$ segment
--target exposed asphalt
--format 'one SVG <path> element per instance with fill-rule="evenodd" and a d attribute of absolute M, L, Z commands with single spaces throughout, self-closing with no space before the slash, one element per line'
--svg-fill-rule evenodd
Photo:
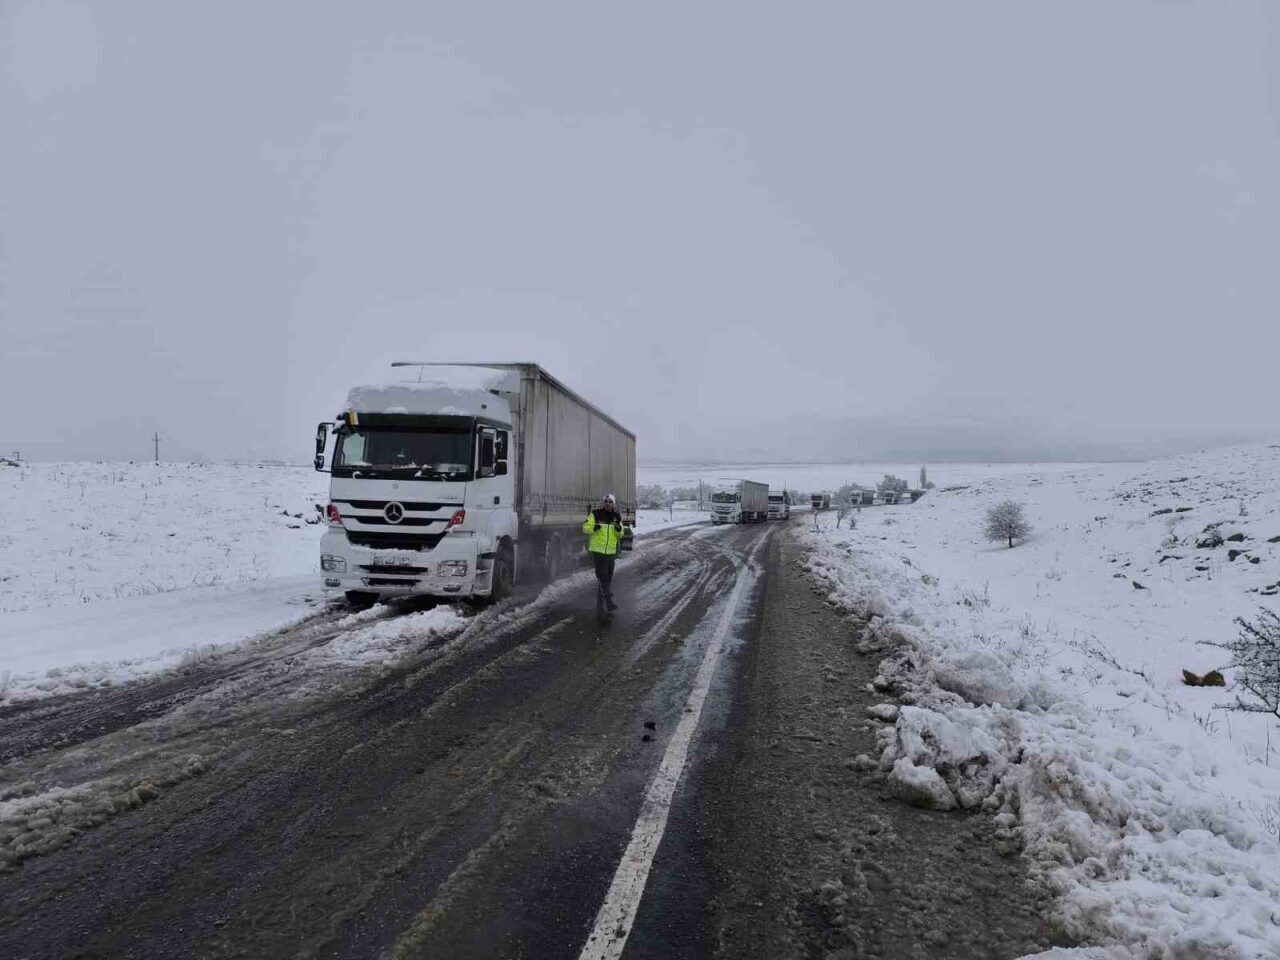
<path fill-rule="evenodd" d="M 786 523 L 674 532 L 654 538 L 619 566 L 614 588 L 622 609 L 610 627 L 595 623 L 591 586 L 558 587 L 535 603 L 531 591 L 477 617 L 459 637 L 425 643 L 391 670 L 366 671 L 319 683 L 300 658 L 353 628 L 328 612 L 242 655 L 112 691 L 0 712 L 0 799 L 59 785 L 89 784 L 101 794 L 68 820 L 60 843 L 0 874 L 0 957 L 301 957 L 578 958 L 637 820 L 643 797 L 688 702 L 691 685 L 747 558 L 758 548 L 725 655 L 719 662 L 623 954 L 627 957 L 1017 957 L 1049 942 L 1039 893 L 1028 885 L 1019 859 L 997 855 L 985 816 L 916 810 L 891 800 L 881 773 L 854 769 L 853 756 L 874 751 L 874 726 L 863 719 L 875 660 L 854 654 L 850 626 L 819 599 L 802 573 Z M 101 806 L 103 795 L 130 799 Z"/>

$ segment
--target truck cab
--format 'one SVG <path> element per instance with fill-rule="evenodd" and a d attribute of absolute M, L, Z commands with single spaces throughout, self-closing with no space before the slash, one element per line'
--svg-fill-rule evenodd
<path fill-rule="evenodd" d="M 711 496 L 711 518 L 714 524 L 729 523 L 736 524 L 742 522 L 741 495 L 737 489 L 725 489 L 714 491 Z"/>
<path fill-rule="evenodd" d="M 776 492 L 770 491 L 768 498 L 768 518 L 786 520 L 790 518 L 790 495 L 782 491 Z"/>
<path fill-rule="evenodd" d="M 348 409 L 332 428 L 333 441 L 328 527 L 321 540 L 321 567 L 326 587 L 342 589 L 352 602 L 371 602 L 380 597 L 417 593 L 454 598 L 502 596 L 514 581 L 517 528 L 510 457 L 511 422 L 505 403 L 490 395 L 481 410 L 426 414 Z"/>

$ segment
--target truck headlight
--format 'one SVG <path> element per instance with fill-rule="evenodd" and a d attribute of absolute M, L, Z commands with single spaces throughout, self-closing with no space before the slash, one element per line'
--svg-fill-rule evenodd
<path fill-rule="evenodd" d="M 438 563 L 437 572 L 437 576 L 442 577 L 465 577 L 468 573 L 468 562 L 464 560 L 449 560 Z"/>
<path fill-rule="evenodd" d="M 322 571 L 343 573 L 347 571 L 347 564 L 345 559 L 341 557 L 332 555 L 322 555 L 321 560 L 321 565 Z"/>

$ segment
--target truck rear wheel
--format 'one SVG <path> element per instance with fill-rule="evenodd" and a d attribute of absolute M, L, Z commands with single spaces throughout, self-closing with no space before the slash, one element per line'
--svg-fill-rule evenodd
<path fill-rule="evenodd" d="M 562 572 L 564 567 L 564 555 L 559 537 L 553 537 L 546 545 L 543 565 L 545 578 L 549 582 L 556 580 Z"/>

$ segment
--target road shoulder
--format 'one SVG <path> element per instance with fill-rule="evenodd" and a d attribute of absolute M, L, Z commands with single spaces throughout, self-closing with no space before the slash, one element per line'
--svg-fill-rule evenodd
<path fill-rule="evenodd" d="M 859 768 L 858 754 L 876 755 L 876 724 L 865 711 L 883 697 L 866 692 L 879 658 L 854 652 L 852 625 L 822 600 L 799 564 L 804 550 L 795 537 L 776 537 L 768 598 L 755 642 L 744 650 L 723 746 L 710 757 L 702 782 L 703 800 L 718 812 L 708 831 L 708 849 L 718 893 L 709 937 L 720 957 L 943 957 L 995 959 L 1033 953 L 1050 945 L 1044 893 L 1032 887 L 1019 858 L 997 854 L 992 818 L 979 814 L 927 811 L 896 801 L 881 770 Z"/>

